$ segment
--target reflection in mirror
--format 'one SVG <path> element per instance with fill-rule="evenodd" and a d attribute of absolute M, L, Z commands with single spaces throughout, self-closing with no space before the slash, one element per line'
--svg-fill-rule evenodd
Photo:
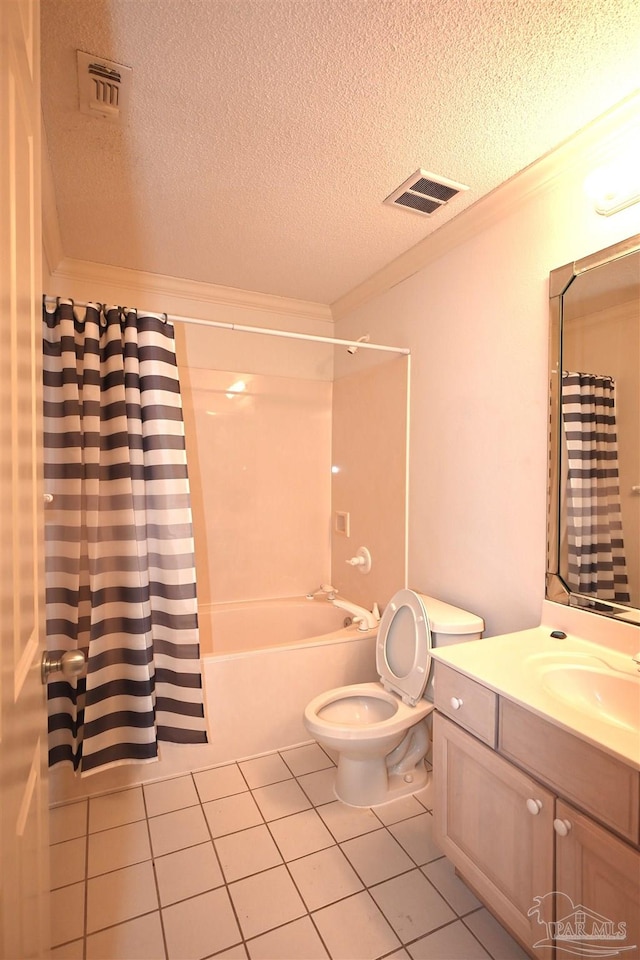
<path fill-rule="evenodd" d="M 547 598 L 640 624 L 640 235 L 621 244 L 550 273 L 551 323 L 550 377 L 551 398 L 550 469 L 547 586 Z"/>

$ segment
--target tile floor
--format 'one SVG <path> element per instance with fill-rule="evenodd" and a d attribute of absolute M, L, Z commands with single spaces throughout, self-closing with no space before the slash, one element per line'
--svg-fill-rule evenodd
<path fill-rule="evenodd" d="M 85 960 L 174 960 L 215 957 L 260 960 L 372 960 L 376 958 L 427 960 L 526 960 L 526 955 L 459 880 L 433 841 L 429 786 L 419 794 L 371 809 L 354 809 L 336 800 L 332 788 L 334 764 L 316 743 L 54 808 L 51 812 L 53 957 Z"/>

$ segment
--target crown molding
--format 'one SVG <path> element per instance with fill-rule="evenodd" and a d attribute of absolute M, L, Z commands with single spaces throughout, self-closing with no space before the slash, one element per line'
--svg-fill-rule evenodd
<path fill-rule="evenodd" d="M 63 258 L 63 253 L 53 179 L 44 124 L 41 119 L 41 194 L 42 216 L 42 243 L 44 259 L 50 273 L 54 272 Z"/>
<path fill-rule="evenodd" d="M 556 148 L 481 198 L 458 215 L 331 304 L 333 320 L 341 320 L 359 307 L 417 273 L 427 265 L 496 223 L 534 195 L 550 186 L 557 178 L 570 172 L 574 168 L 590 163 L 595 166 L 605 160 L 616 146 L 640 126 L 640 93 L 635 93 L 611 110 L 595 120 Z"/>
<path fill-rule="evenodd" d="M 146 296 L 168 300 L 196 301 L 200 304 L 244 308 L 317 321 L 333 322 L 329 305 L 314 302 L 281 297 L 198 281 L 174 277 L 70 258 L 62 258 L 52 273 L 53 282 L 62 281 L 85 284 L 89 283 L 100 292 L 100 299 L 109 300 L 116 290 L 116 300 L 126 291 L 135 294 L 137 298 Z M 158 305 L 151 305 L 154 309 L 158 309 Z"/>

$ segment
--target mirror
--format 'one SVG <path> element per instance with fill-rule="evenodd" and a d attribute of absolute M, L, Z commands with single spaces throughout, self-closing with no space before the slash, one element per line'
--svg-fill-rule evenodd
<path fill-rule="evenodd" d="M 640 234 L 596 254 L 554 270 L 550 275 L 550 414 L 547 567 L 546 598 L 640 625 Z"/>

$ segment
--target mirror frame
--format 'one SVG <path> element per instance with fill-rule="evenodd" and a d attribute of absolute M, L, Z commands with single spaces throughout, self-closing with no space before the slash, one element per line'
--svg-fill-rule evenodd
<path fill-rule="evenodd" d="M 562 460 L 560 382 L 559 372 L 562 365 L 563 296 L 575 279 L 590 270 L 630 254 L 640 251 L 640 233 L 593 254 L 551 271 L 549 278 L 550 319 L 549 342 L 549 422 L 547 515 L 547 556 L 545 597 L 549 600 L 640 626 L 640 609 L 623 605 L 570 591 L 560 574 L 560 483 Z"/>

